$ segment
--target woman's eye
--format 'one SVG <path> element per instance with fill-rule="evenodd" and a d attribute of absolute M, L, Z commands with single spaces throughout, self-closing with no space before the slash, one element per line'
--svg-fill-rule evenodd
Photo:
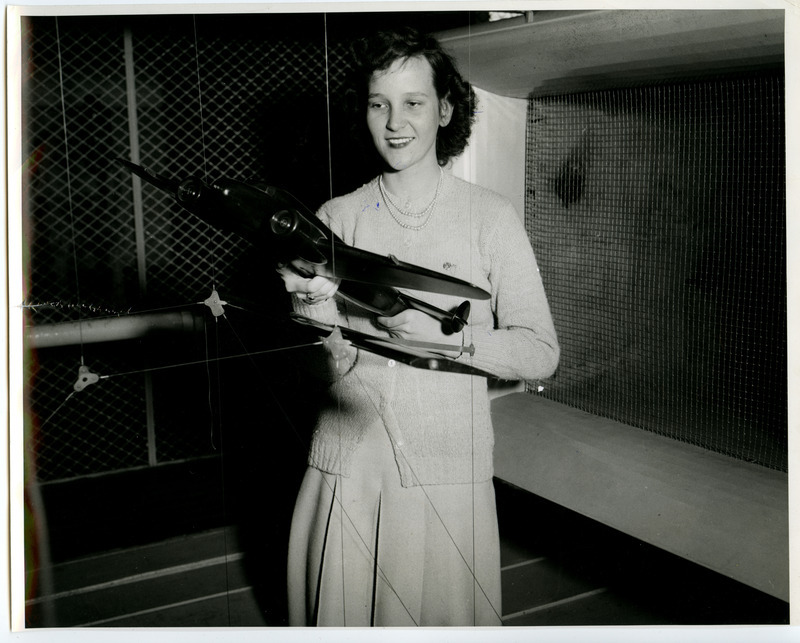
<path fill-rule="evenodd" d="M 410 108 L 415 109 L 421 106 L 421 102 L 417 101 L 408 101 L 407 104 Z"/>
<path fill-rule="evenodd" d="M 376 103 L 370 103 L 369 105 L 369 109 L 372 110 L 378 110 L 386 108 L 384 103 L 374 102 Z"/>

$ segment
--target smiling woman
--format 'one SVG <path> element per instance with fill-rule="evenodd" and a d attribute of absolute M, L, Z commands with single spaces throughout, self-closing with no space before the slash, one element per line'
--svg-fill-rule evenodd
<path fill-rule="evenodd" d="M 289 596 L 290 624 L 327 626 L 500 625 L 501 614 L 499 541 L 492 475 L 493 436 L 486 379 L 464 375 L 415 371 L 352 348 L 344 354 L 318 354 L 321 374 L 331 380 L 331 401 L 322 409 L 311 444 L 308 469 L 295 508 L 289 554 Z M 465 148 L 474 114 L 474 94 L 435 40 L 413 30 L 377 33 L 355 45 L 365 121 L 381 162 L 378 176 L 351 194 L 331 200 L 322 207 L 318 216 L 349 245 L 386 254 L 469 281 L 491 293 L 491 300 L 472 300 L 471 318 L 459 337 L 433 317 L 415 309 L 375 318 L 332 298 L 339 284 L 322 277 L 306 279 L 285 268 L 282 273 L 298 314 L 323 322 L 410 341 L 470 347 L 469 363 L 502 379 L 516 380 L 550 376 L 557 365 L 559 349 L 536 262 L 518 216 L 506 198 L 455 178 L 446 165 Z M 454 296 L 425 294 L 427 302 L 448 311 L 460 305 Z"/>

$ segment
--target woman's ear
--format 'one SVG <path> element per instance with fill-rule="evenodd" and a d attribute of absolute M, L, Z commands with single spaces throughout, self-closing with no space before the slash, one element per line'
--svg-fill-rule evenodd
<path fill-rule="evenodd" d="M 439 126 L 444 127 L 448 125 L 452 117 L 453 111 L 453 107 L 449 100 L 447 98 L 439 100 L 439 105 L 440 117 Z"/>

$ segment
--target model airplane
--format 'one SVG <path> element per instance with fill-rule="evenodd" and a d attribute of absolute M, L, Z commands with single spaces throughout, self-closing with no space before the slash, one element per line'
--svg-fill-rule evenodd
<path fill-rule="evenodd" d="M 264 245 L 276 264 L 287 264 L 306 277 L 320 275 L 341 280 L 338 292 L 340 296 L 378 315 L 393 316 L 406 309 L 419 310 L 437 319 L 451 332 L 459 332 L 468 322 L 470 303 L 466 300 L 453 311 L 444 311 L 395 288 L 403 288 L 482 300 L 490 298 L 490 293 L 468 282 L 399 260 L 391 255 L 386 257 L 347 245 L 296 198 L 284 190 L 271 186 L 260 188 L 227 178 L 209 182 L 194 177 L 181 180 L 169 179 L 124 159 L 117 159 L 130 171 L 152 185 L 170 194 L 183 208 L 220 230 L 234 233 L 253 242 Z M 412 366 L 440 370 L 451 370 L 441 365 L 449 359 L 432 353 L 414 355 Z M 390 340 L 375 337 L 373 342 L 362 343 L 364 348 L 381 354 L 404 349 L 386 345 Z"/>
<path fill-rule="evenodd" d="M 343 297 L 377 314 L 391 316 L 409 308 L 420 310 L 447 324 L 453 332 L 460 331 L 467 322 L 470 302 L 465 301 L 454 311 L 445 311 L 395 289 L 397 287 L 482 300 L 490 298 L 489 293 L 465 281 L 401 261 L 390 255 L 386 257 L 347 245 L 288 192 L 273 186 L 258 188 L 235 180 L 223 178 L 209 183 L 195 177 L 179 181 L 159 176 L 146 168 L 123 159 L 118 160 L 132 172 L 151 184 L 171 194 L 182 207 L 220 230 L 235 233 L 249 240 L 266 245 L 276 263 L 290 264 L 305 276 L 320 275 L 343 280 L 338 290 Z"/>

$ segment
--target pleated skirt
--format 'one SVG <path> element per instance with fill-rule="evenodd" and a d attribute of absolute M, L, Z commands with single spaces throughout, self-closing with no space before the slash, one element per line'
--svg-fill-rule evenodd
<path fill-rule="evenodd" d="M 499 543 L 493 482 L 402 487 L 391 444 L 383 426 L 377 423 L 357 448 L 349 477 L 334 475 L 309 467 L 302 483 L 293 516 L 288 565 L 289 619 L 292 626 L 500 626 L 501 605 Z"/>

